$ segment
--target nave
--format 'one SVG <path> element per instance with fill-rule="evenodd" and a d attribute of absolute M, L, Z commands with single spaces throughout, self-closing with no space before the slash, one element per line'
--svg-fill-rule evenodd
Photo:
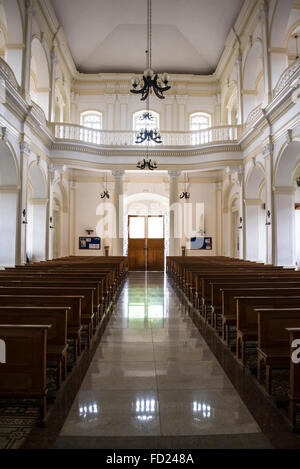
<path fill-rule="evenodd" d="M 185 447 L 206 448 L 226 447 L 249 448 L 271 448 L 270 444 L 237 392 L 216 358 L 189 316 L 187 306 L 164 273 L 144 273 L 130 272 L 118 300 L 111 318 L 56 443 L 55 448 L 136 448 L 140 447 L 175 448 Z"/>

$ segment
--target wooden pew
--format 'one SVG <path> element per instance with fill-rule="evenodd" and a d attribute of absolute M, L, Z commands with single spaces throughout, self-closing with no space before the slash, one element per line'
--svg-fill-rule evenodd
<path fill-rule="evenodd" d="M 88 345 L 90 344 L 92 337 L 93 330 L 94 310 L 93 311 L 94 288 L 76 287 L 65 287 L 61 285 L 57 287 L 49 286 L 50 287 L 42 286 L 0 286 L 0 296 L 5 295 L 35 295 L 58 296 L 62 295 L 65 296 L 83 296 L 81 322 L 87 326 L 88 336 L 87 335 Z"/>
<path fill-rule="evenodd" d="M 53 296 L 25 294 L 20 295 L 13 294 L 15 295 L 0 295 L 0 307 L 5 306 L 37 306 L 41 308 L 46 307 L 59 307 L 70 308 L 67 319 L 67 339 L 73 343 L 74 351 L 73 357 L 75 362 L 77 361 L 77 357 L 81 354 L 81 334 L 82 330 L 81 319 L 81 301 L 83 300 L 83 296 L 65 296 L 63 295 Z"/>
<path fill-rule="evenodd" d="M 236 327 L 237 320 L 236 305 L 236 298 L 243 296 L 243 297 L 268 296 L 278 297 L 279 296 L 300 296 L 300 288 L 269 287 L 261 288 L 239 288 L 229 289 L 221 288 L 222 296 L 222 339 L 229 345 L 229 333 L 230 327 Z"/>
<path fill-rule="evenodd" d="M 260 308 L 255 310 L 258 316 L 258 345 L 257 349 L 258 353 L 257 374 L 258 380 L 260 384 L 262 383 L 261 368 L 262 361 L 265 363 L 266 369 L 266 388 L 268 393 L 272 394 L 272 369 L 284 366 L 287 367 L 290 363 L 290 351 L 289 336 L 285 328 L 294 327 L 300 327 L 300 308 L 268 309 L 262 309 Z"/>
<path fill-rule="evenodd" d="M 289 404 L 289 416 L 292 426 L 295 427 L 296 423 L 296 416 L 297 406 L 300 402 L 300 351 L 298 352 L 300 345 L 300 328 L 293 327 L 291 328 L 287 328 L 286 330 L 289 335 L 290 362 L 290 381 Z"/>
<path fill-rule="evenodd" d="M 57 367 L 57 389 L 60 389 L 62 381 L 66 379 L 67 373 L 67 351 L 68 347 L 67 340 L 67 315 L 70 308 L 44 307 L 42 308 L 29 306 L 31 307 L 2 306 L 0 309 L 0 322 L 3 324 L 10 324 L 17 325 L 20 323 L 30 325 L 42 324 L 51 325 L 51 329 L 48 330 L 47 345 L 47 360 L 50 362 L 55 362 Z"/>
<path fill-rule="evenodd" d="M 235 299 L 236 303 L 236 313 L 237 317 L 236 332 L 237 332 L 236 339 L 236 357 L 245 367 L 246 361 L 246 357 L 245 353 L 248 342 L 258 342 L 258 318 L 255 309 L 260 308 L 266 309 L 281 308 L 279 309 L 286 308 L 290 306 L 296 308 L 300 305 L 300 294 L 297 296 L 261 296 L 263 297 L 252 296 L 238 297 Z"/>
<path fill-rule="evenodd" d="M 47 397 L 46 364 L 47 334 L 51 327 L 50 325 L 6 325 L 0 324 L 0 339 L 4 341 L 6 348 L 6 363 L 0 363 L 0 397 L 9 397 L 36 398 L 40 400 L 40 409 L 41 420 L 44 421 L 47 414 Z"/>

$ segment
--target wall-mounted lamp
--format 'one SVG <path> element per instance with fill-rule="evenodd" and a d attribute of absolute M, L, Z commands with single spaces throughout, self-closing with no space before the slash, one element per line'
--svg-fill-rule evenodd
<path fill-rule="evenodd" d="M 85 230 L 88 235 L 89 235 L 95 231 L 91 229 L 87 229 Z"/>
<path fill-rule="evenodd" d="M 49 220 L 50 222 L 50 227 L 48 228 L 53 229 L 55 228 L 53 225 L 53 220 L 52 215 Z"/>
<path fill-rule="evenodd" d="M 300 177 L 296 178 L 296 183 L 299 188 L 300 186 Z"/>
<path fill-rule="evenodd" d="M 238 229 L 243 229 L 242 222 L 243 224 L 243 221 L 242 217 L 240 217 L 239 221 L 240 223 L 240 227 L 239 225 Z"/>
<path fill-rule="evenodd" d="M 267 215 L 265 226 L 266 224 L 266 226 L 271 225 L 271 214 L 270 210 L 268 210 L 266 215 Z"/>
<path fill-rule="evenodd" d="M 23 217 L 22 224 L 28 224 L 26 216 L 26 209 L 23 209 L 22 214 Z"/>

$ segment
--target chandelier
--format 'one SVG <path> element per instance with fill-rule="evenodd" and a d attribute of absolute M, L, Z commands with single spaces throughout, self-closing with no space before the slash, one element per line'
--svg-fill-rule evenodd
<path fill-rule="evenodd" d="M 142 169 L 140 170 L 148 169 L 152 171 L 156 169 L 157 169 L 158 166 L 156 161 L 155 160 L 152 164 L 151 159 L 145 158 L 143 160 L 139 160 L 137 163 L 137 168 Z"/>
<path fill-rule="evenodd" d="M 190 198 L 190 194 L 187 190 L 188 181 L 187 178 L 187 174 L 186 172 L 185 181 L 185 191 L 182 192 L 179 197 L 181 198 L 179 199 L 188 199 Z"/>
<path fill-rule="evenodd" d="M 172 87 L 168 85 L 169 80 L 169 76 L 165 71 L 160 77 L 153 71 L 151 67 L 152 55 L 152 15 L 151 0 L 147 0 L 147 39 L 146 62 L 146 68 L 143 73 L 142 80 L 135 76 L 132 80 L 132 87 L 133 87 L 130 91 L 134 94 L 142 94 L 141 101 L 145 101 L 149 95 L 153 91 L 157 97 L 161 99 L 165 99 L 164 93 Z"/>
<path fill-rule="evenodd" d="M 103 192 L 101 194 L 100 192 L 100 197 L 101 199 L 105 199 L 105 198 L 109 199 L 110 197 L 107 187 L 107 174 L 106 172 L 105 182 L 106 180 L 105 184 L 105 188 Z"/>
<path fill-rule="evenodd" d="M 147 140 L 149 143 L 151 140 L 158 144 L 161 144 L 162 142 L 160 134 L 158 130 L 159 129 L 150 129 L 144 128 L 139 131 L 136 136 L 136 143 L 139 144 L 140 144 Z"/>

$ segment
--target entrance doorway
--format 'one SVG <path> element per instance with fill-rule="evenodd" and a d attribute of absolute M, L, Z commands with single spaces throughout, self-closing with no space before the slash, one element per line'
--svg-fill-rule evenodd
<path fill-rule="evenodd" d="M 136 271 L 164 271 L 164 240 L 165 236 L 164 223 L 164 216 L 142 216 L 128 215 L 128 258 L 129 270 Z"/>

